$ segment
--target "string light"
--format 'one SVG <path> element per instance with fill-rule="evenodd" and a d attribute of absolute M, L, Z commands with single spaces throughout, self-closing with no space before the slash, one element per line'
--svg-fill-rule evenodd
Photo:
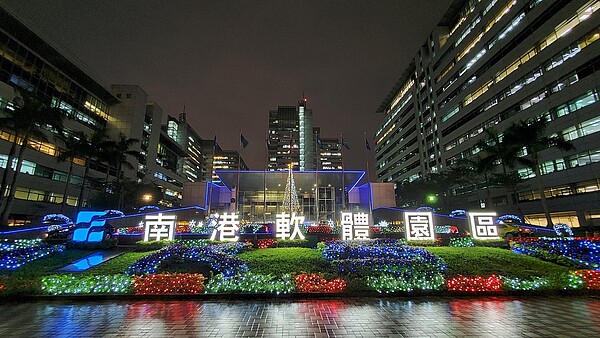
<path fill-rule="evenodd" d="M 146 276 L 137 276 L 133 278 L 132 288 L 134 293 L 138 295 L 175 294 L 199 294 L 203 292 L 204 286 L 204 276 L 200 274 L 154 274 Z"/>
<path fill-rule="evenodd" d="M 124 275 L 85 276 L 65 275 L 46 276 L 41 278 L 41 286 L 43 291 L 49 294 L 54 295 L 79 294 L 125 294 L 130 292 L 132 281 L 131 277 Z"/>
<path fill-rule="evenodd" d="M 27 263 L 47 256 L 56 252 L 61 252 L 66 249 L 64 245 L 51 245 L 41 244 L 37 246 L 17 247 L 9 251 L 0 252 L 0 270 L 3 269 L 14 270 Z"/>
<path fill-rule="evenodd" d="M 470 237 L 458 237 L 456 238 L 450 238 L 449 243 L 449 247 L 471 247 L 475 246 L 475 245 L 472 238 Z"/>
<path fill-rule="evenodd" d="M 600 243 L 594 239 L 576 238 L 540 238 L 536 240 L 518 241 L 514 241 L 510 243 L 512 252 L 520 253 L 543 259 L 572 264 L 585 269 L 600 269 Z"/>
<path fill-rule="evenodd" d="M 438 273 L 433 275 L 414 275 L 409 278 L 401 278 L 391 275 L 369 276 L 368 275 L 366 283 L 367 287 L 380 293 L 399 292 L 397 291 L 410 292 L 416 290 L 442 290 L 444 286 L 444 278 L 442 273 Z"/>
<path fill-rule="evenodd" d="M 572 273 L 581 278 L 585 284 L 586 288 L 589 289 L 596 290 L 600 290 L 600 271 L 596 270 L 580 270 L 572 272 Z"/>
<path fill-rule="evenodd" d="M 497 275 L 492 275 L 487 277 L 477 276 L 470 277 L 462 276 L 458 276 L 450 279 L 446 281 L 446 287 L 448 291 L 469 292 L 496 292 L 501 291 L 502 287 L 502 280 Z"/>
<path fill-rule="evenodd" d="M 257 242 L 257 247 L 260 249 L 268 248 L 272 248 L 275 247 L 276 242 L 275 240 L 271 238 L 266 238 L 268 239 L 258 239 Z"/>
<path fill-rule="evenodd" d="M 270 275 L 263 275 L 250 272 L 240 274 L 229 277 L 219 274 L 211 278 L 206 286 L 206 293 L 274 293 L 278 294 L 283 293 L 289 293 L 295 290 L 295 285 L 292 279 L 291 275 L 287 274 L 281 277 L 277 277 Z"/>
<path fill-rule="evenodd" d="M 306 293 L 321 292 L 332 293 L 343 292 L 346 288 L 346 282 L 339 278 L 328 280 L 317 274 L 308 274 L 307 273 L 298 275 L 294 278 L 294 282 L 298 291 Z"/>

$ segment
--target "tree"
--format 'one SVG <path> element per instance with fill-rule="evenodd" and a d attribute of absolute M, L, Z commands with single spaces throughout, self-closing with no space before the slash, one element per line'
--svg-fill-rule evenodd
<path fill-rule="evenodd" d="M 511 144 L 519 148 L 524 148 L 526 153 L 522 156 L 515 158 L 518 162 L 527 166 L 534 171 L 538 185 L 539 192 L 548 227 L 553 227 L 553 222 L 548 208 L 544 190 L 543 179 L 540 168 L 539 152 L 549 148 L 556 148 L 563 151 L 574 150 L 573 144 L 559 136 L 545 136 L 547 126 L 547 122 L 545 118 L 537 118 L 528 122 L 522 121 L 513 124 L 506 129 L 504 142 Z"/>
<path fill-rule="evenodd" d="M 64 190 L 63 193 L 63 200 L 62 200 L 60 212 L 64 214 L 64 209 L 66 205 L 67 200 L 68 188 L 71 182 L 72 175 L 74 164 L 74 158 L 84 158 L 87 154 L 87 143 L 88 141 L 86 136 L 81 130 L 72 134 L 64 135 L 62 139 L 65 146 L 66 150 L 61 153 L 58 158 L 59 162 L 69 161 L 69 168 Z"/>
<path fill-rule="evenodd" d="M 123 188 L 120 183 L 123 177 L 122 168 L 135 169 L 133 165 L 129 161 L 129 157 L 134 157 L 137 161 L 141 161 L 143 157 L 141 153 L 130 148 L 135 144 L 140 142 L 138 139 L 128 138 L 121 133 L 117 141 L 109 141 L 108 148 L 109 157 L 113 159 L 112 162 L 116 165 L 117 173 L 114 186 L 115 186 L 118 197 L 117 209 L 121 210 L 123 205 Z"/>
<path fill-rule="evenodd" d="M 106 129 L 96 129 L 89 138 L 85 134 L 81 141 L 81 149 L 83 157 L 85 160 L 85 164 L 83 178 L 77 203 L 77 212 L 82 208 L 84 191 L 89 174 L 90 164 L 91 161 L 99 161 L 104 158 L 110 145 L 106 131 Z"/>
<path fill-rule="evenodd" d="M 30 140 L 34 139 L 43 142 L 48 142 L 47 136 L 51 130 L 58 134 L 62 133 L 63 120 L 65 115 L 61 109 L 48 106 L 48 105 L 25 90 L 19 90 L 20 96 L 14 100 L 13 109 L 5 109 L 5 115 L 0 121 L 1 124 L 13 132 L 15 137 L 10 150 L 6 169 L 0 189 L 0 195 L 4 196 L 7 185 L 7 180 L 9 171 L 13 174 L 8 195 L 5 202 L 0 219 L 1 226 L 7 226 L 9 217 L 16 192 L 16 182 L 22 166 L 24 153 L 29 144 Z M 9 158 L 12 152 L 13 157 L 17 147 L 20 146 L 17 158 L 16 169 L 12 171 L 12 166 L 13 158 Z"/>

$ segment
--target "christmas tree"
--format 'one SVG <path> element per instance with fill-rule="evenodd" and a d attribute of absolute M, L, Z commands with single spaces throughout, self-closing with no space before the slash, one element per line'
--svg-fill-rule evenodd
<path fill-rule="evenodd" d="M 292 170 L 293 169 L 289 168 L 287 180 L 285 190 L 283 204 L 282 208 L 284 213 L 298 213 L 300 209 L 300 206 L 298 201 L 298 197 L 296 191 L 295 182 L 292 174 Z"/>

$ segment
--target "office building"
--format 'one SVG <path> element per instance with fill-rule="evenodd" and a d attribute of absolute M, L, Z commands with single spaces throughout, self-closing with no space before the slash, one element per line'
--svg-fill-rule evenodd
<path fill-rule="evenodd" d="M 480 150 L 474 144 L 484 136 L 487 129 L 493 129 L 500 133 L 513 123 L 543 116 L 548 122 L 547 135 L 560 135 L 574 144 L 575 150 L 564 152 L 553 149 L 541 150 L 541 168 L 545 192 L 554 220 L 575 226 L 600 225 L 600 133 L 598 113 L 600 56 L 599 0 L 532 0 L 526 1 L 504 0 L 456 0 L 423 44 L 376 112 L 383 114 L 381 125 L 376 132 L 376 153 L 378 180 L 399 185 L 444 170 L 461 160 L 474 158 Z M 481 187 L 460 187 L 452 193 L 461 195 L 459 207 L 492 209 L 516 214 L 519 207 L 530 223 L 545 224 L 540 198 L 532 170 L 518 166 L 518 173 L 525 179 L 523 187 L 514 193 L 498 188 L 491 188 L 491 198 L 482 197 Z"/>
<path fill-rule="evenodd" d="M 315 141 L 313 135 L 313 117 L 312 109 L 307 109 L 307 99 L 302 99 L 297 106 L 279 106 L 277 110 L 269 110 L 269 121 L 267 141 L 268 153 L 268 158 L 267 169 L 271 171 L 276 170 L 285 170 L 291 166 L 293 170 L 309 170 L 314 169 L 315 161 Z"/>

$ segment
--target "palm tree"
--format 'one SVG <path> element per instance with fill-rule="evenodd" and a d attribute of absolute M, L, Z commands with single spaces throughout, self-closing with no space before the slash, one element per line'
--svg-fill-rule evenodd
<path fill-rule="evenodd" d="M 115 187 L 117 188 L 118 200 L 117 208 L 121 210 L 123 203 L 123 190 L 120 184 L 123 177 L 123 168 L 127 168 L 132 170 L 136 168 L 129 161 L 129 157 L 134 157 L 137 161 L 141 161 L 143 157 L 141 153 L 135 150 L 130 149 L 134 144 L 139 143 L 139 139 L 129 138 L 120 133 L 118 140 L 110 142 L 110 147 L 109 152 L 117 168 L 117 173 L 115 181 Z"/>
<path fill-rule="evenodd" d="M 86 145 L 87 140 L 86 135 L 81 131 L 77 132 L 73 133 L 62 137 L 66 150 L 61 153 L 58 158 L 58 162 L 69 161 L 69 168 L 64 190 L 63 193 L 63 200 L 62 200 L 60 212 L 64 214 L 64 209 L 66 205 L 67 200 L 68 188 L 71 182 L 72 175 L 74 164 L 74 158 L 81 158 L 85 157 L 86 153 Z"/>
<path fill-rule="evenodd" d="M 13 156 L 17 146 L 21 146 L 20 147 L 17 157 L 17 164 L 13 174 L 9 192 L 0 218 L 0 224 L 5 227 L 8 223 L 8 220 L 16 191 L 16 182 L 22 166 L 23 160 L 23 155 L 31 139 L 39 140 L 44 142 L 48 141 L 47 135 L 49 130 L 53 130 L 60 134 L 62 133 L 62 127 L 65 114 L 61 109 L 50 107 L 40 100 L 36 98 L 30 93 L 20 89 L 21 98 L 14 100 L 14 110 L 7 109 L 4 116 L 0 122 L 3 126 L 7 126 L 16 134 L 11 149 Z M 7 179 L 9 171 L 12 171 L 12 163 L 13 159 L 9 157 L 5 173 Z M 7 185 L 3 174 L 3 181 L 0 190 L 0 195 L 4 195 Z"/>
<path fill-rule="evenodd" d="M 540 164 L 539 153 L 543 150 L 550 148 L 556 148 L 560 150 L 566 151 L 574 149 L 573 144 L 558 136 L 545 136 L 545 132 L 547 127 L 547 121 L 543 118 L 537 118 L 528 122 L 522 121 L 513 124 L 506 129 L 504 142 L 514 145 L 520 148 L 524 148 L 526 152 L 525 156 L 517 157 L 517 161 L 529 167 L 534 171 L 538 185 L 539 192 L 548 227 L 554 226 L 548 207 L 544 191 L 543 179 L 540 168 Z"/>
<path fill-rule="evenodd" d="M 85 163 L 83 178 L 77 202 L 77 212 L 81 209 L 83 202 L 83 197 L 86 184 L 88 179 L 90 166 L 91 161 L 98 161 L 103 159 L 110 145 L 106 131 L 106 129 L 96 129 L 89 138 L 85 134 L 81 140 L 81 149 Z"/>

